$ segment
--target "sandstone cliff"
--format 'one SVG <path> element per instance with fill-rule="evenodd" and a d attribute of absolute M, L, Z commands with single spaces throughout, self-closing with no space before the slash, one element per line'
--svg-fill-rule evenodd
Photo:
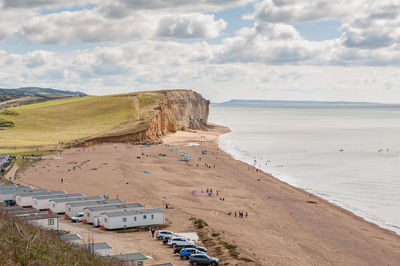
<path fill-rule="evenodd" d="M 159 93 L 161 97 L 159 103 L 154 109 L 154 113 L 150 118 L 143 121 L 138 132 L 135 128 L 123 134 L 117 135 L 101 136 L 85 140 L 81 145 L 90 145 L 105 142 L 128 142 L 138 144 L 160 143 L 160 137 L 170 132 L 175 132 L 179 130 L 185 130 L 206 129 L 209 110 L 209 101 L 205 99 L 198 93 L 191 90 L 167 90 L 163 91 L 151 92 L 154 93 Z M 141 112 L 135 107 L 134 116 Z M 133 100 L 135 106 L 138 106 L 137 100 Z M 140 97 L 136 93 L 134 97 Z"/>

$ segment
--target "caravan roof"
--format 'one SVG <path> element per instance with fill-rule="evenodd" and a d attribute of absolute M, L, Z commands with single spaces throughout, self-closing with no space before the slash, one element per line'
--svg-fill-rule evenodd
<path fill-rule="evenodd" d="M 21 197 L 31 196 L 46 195 L 51 195 L 49 196 L 54 195 L 52 196 L 57 195 L 64 195 L 66 193 L 63 191 L 56 191 L 48 192 L 50 191 L 46 191 L 42 192 L 26 192 L 18 193 L 17 195 Z M 63 192 L 64 194 L 62 194 Z"/>
<path fill-rule="evenodd" d="M 109 217 L 117 217 L 129 215 L 143 214 L 154 213 L 162 213 L 166 212 L 162 209 L 160 208 L 156 208 L 154 209 L 136 210 L 127 211 L 113 212 L 105 212 L 104 214 L 108 216 Z"/>
<path fill-rule="evenodd" d="M 72 207 L 83 206 L 90 204 L 105 204 L 118 203 L 122 203 L 122 201 L 118 199 L 114 200 L 102 200 L 96 201 L 80 202 L 73 202 L 69 204 L 68 205 Z"/>
<path fill-rule="evenodd" d="M 68 198 L 56 199 L 51 200 L 56 203 L 68 202 L 81 201 L 94 200 L 98 200 L 105 199 L 101 196 L 93 196 L 91 197 L 72 198 Z"/>
<path fill-rule="evenodd" d="M 56 197 L 61 199 L 62 198 L 79 197 L 84 197 L 84 194 L 80 193 L 76 193 L 72 194 L 68 194 L 54 195 L 38 195 L 32 198 L 34 198 L 38 200 L 47 199 L 51 199 Z"/>
<path fill-rule="evenodd" d="M 133 208 L 138 207 L 136 208 L 144 207 L 144 205 L 140 203 L 132 203 L 128 204 L 110 205 L 102 206 L 88 207 L 83 210 L 94 211 L 100 211 L 105 210 L 103 211 L 110 210 L 115 210 L 129 208 Z"/>

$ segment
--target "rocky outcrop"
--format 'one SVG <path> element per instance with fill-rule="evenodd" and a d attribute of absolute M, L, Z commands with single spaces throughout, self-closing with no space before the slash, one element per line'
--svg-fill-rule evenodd
<path fill-rule="evenodd" d="M 147 121 L 145 129 L 137 132 L 121 135 L 103 137 L 99 137 L 87 140 L 82 144 L 86 146 L 98 143 L 107 142 L 128 142 L 138 144 L 160 143 L 161 136 L 162 136 L 170 132 L 175 132 L 179 130 L 187 130 L 206 129 L 209 110 L 209 101 L 205 99 L 198 93 L 191 90 L 168 90 L 166 91 L 159 91 L 161 98 L 159 106 L 155 108 L 157 111 L 153 117 Z"/>

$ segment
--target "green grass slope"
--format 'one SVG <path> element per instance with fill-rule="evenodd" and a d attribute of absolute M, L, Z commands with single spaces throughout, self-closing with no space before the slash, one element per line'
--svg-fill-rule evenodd
<path fill-rule="evenodd" d="M 159 105 L 162 94 L 161 92 L 144 92 L 142 93 L 137 93 L 101 96 L 90 96 L 61 99 L 11 108 L 0 111 L 0 153 L 9 153 L 13 154 L 20 153 L 24 151 L 38 148 L 43 149 L 43 147 L 54 148 L 62 144 L 78 143 L 82 141 L 96 137 L 111 136 L 115 136 L 133 133 L 145 129 L 147 121 L 154 116 L 156 112 L 155 108 Z"/>
<path fill-rule="evenodd" d="M 4 89 L 0 88 L 0 109 L 3 109 L 15 107 L 23 105 L 35 103 L 48 101 L 56 99 L 87 96 L 87 95 L 81 92 L 77 92 L 58 90 L 48 88 L 32 87 L 23 87 L 25 88 L 9 89 Z"/>
<path fill-rule="evenodd" d="M 27 223 L 0 210 L 0 265 L 118 265 L 119 261 L 112 261 L 105 258 L 94 255 L 87 251 L 60 240 L 57 234 Z"/>

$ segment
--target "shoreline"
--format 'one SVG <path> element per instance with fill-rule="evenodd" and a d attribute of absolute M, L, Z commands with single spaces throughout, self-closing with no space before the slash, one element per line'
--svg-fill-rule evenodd
<path fill-rule="evenodd" d="M 348 211 L 367 222 L 374 224 L 384 229 L 391 231 L 400 236 L 400 226 L 386 223 L 378 217 L 375 217 L 361 210 L 354 208 L 350 207 L 346 207 L 346 204 L 340 201 L 333 198 L 329 199 L 328 197 L 325 197 L 318 192 L 311 189 L 309 190 L 300 186 L 297 186 L 294 181 L 290 183 L 290 179 L 294 179 L 294 177 L 283 173 L 278 171 L 276 171 L 273 173 L 263 169 L 262 167 L 260 168 L 255 167 L 256 168 L 266 174 L 289 186 L 303 190 L 307 194 L 312 194 L 314 197 L 317 196 L 322 199 L 333 205 L 341 208 Z M 242 162 L 246 164 L 251 167 L 253 167 L 250 163 L 245 161 L 236 157 L 241 157 L 245 158 L 245 155 L 240 155 L 240 151 L 236 154 L 225 150 L 220 143 L 220 138 L 218 138 L 216 142 L 219 148 L 235 160 Z M 220 136 L 230 133 L 232 130 L 226 127 L 228 131 L 226 133 L 222 133 Z M 289 178 L 287 179 L 278 177 L 281 175 Z M 224 143 L 228 146 L 230 144 Z"/>
<path fill-rule="evenodd" d="M 165 144 L 157 145 L 146 148 L 142 146 L 126 144 L 111 144 L 97 145 L 82 152 L 74 149 L 65 150 L 59 158 L 46 157 L 36 165 L 27 169 L 18 176 L 18 181 L 54 190 L 62 189 L 70 193 L 83 192 L 88 195 L 103 195 L 105 192 L 113 197 L 118 194 L 120 198 L 127 202 L 142 202 L 148 207 L 160 207 L 167 202 L 176 209 L 166 212 L 170 230 L 180 232 L 193 230 L 193 225 L 189 218 L 194 217 L 205 220 L 211 231 L 220 235 L 215 239 L 236 246 L 240 258 L 251 260 L 245 265 L 381 265 L 394 264 L 400 260 L 400 237 L 394 232 L 367 221 L 351 212 L 331 203 L 317 195 L 312 197 L 316 204 L 307 203 L 309 193 L 303 189 L 295 187 L 263 172 L 255 173 L 249 169 L 249 165 L 232 157 L 220 149 L 216 140 L 227 128 L 216 126 L 211 131 L 186 131 L 169 134 L 163 138 Z M 109 240 L 117 252 L 125 249 L 121 245 L 128 245 L 131 249 L 151 255 L 157 261 L 161 261 L 160 254 L 165 251 L 153 246 L 153 241 L 140 245 L 134 244 L 137 233 L 130 236 L 123 234 L 126 239 L 115 239 L 115 235 Z M 206 198 L 194 196 L 189 192 L 209 187 L 219 190 L 226 200 L 222 202 L 215 197 Z M 241 261 L 227 255 L 216 247 L 210 247 L 210 254 L 221 258 L 225 265 L 242 265 Z M 188 163 L 178 162 L 176 153 L 169 150 L 176 147 L 181 152 L 190 153 L 192 160 Z M 229 209 L 249 212 L 249 218 L 235 218 L 225 214 Z M 71 162 L 88 161 L 79 168 L 71 170 Z M 203 163 L 212 165 L 216 164 L 215 168 L 204 167 Z M 145 152 L 146 157 L 139 159 L 135 157 Z M 60 184 L 59 177 L 65 178 L 64 184 Z M 158 153 L 166 153 L 166 157 L 159 157 Z M 201 154 L 203 149 L 209 152 L 205 155 Z M 193 145 L 187 143 L 199 143 L 199 146 Z M 151 174 L 142 173 L 147 169 Z M 98 239 L 106 236 L 99 234 Z M 183 265 L 177 261 L 173 261 L 178 265 Z"/>

